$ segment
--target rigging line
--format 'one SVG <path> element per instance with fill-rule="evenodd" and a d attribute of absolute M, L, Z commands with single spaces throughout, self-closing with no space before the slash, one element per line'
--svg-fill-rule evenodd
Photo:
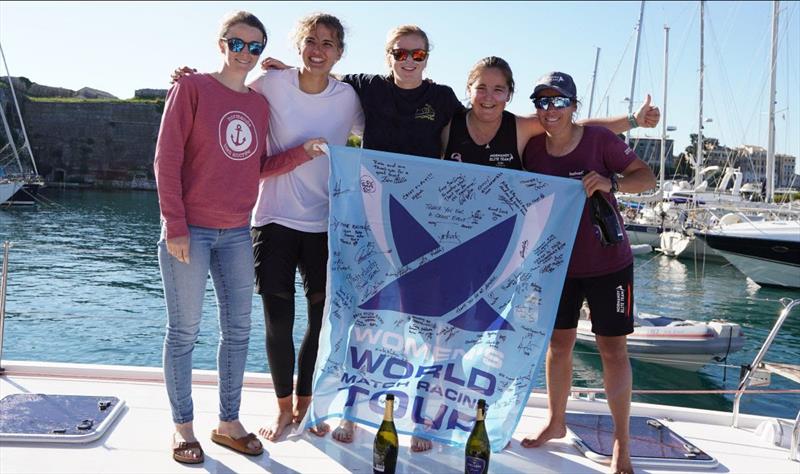
<path fill-rule="evenodd" d="M 786 117 L 788 114 L 791 118 L 789 105 L 792 104 L 791 95 L 794 90 L 789 84 L 797 84 L 790 81 L 790 69 L 792 64 L 797 62 L 791 61 L 789 56 L 791 39 L 789 33 L 792 17 L 796 12 L 798 4 L 795 2 L 787 6 L 783 7 L 780 14 L 783 19 L 784 24 L 783 28 L 779 27 L 779 31 L 783 32 L 782 39 L 779 35 L 779 51 L 783 40 L 784 46 L 785 58 L 783 62 L 783 68 L 786 72 L 786 86 L 785 100 L 786 106 L 782 112 L 786 132 L 790 131 L 790 122 Z M 790 155 L 790 133 L 784 133 L 784 138 L 785 142 L 784 149 Z M 795 161 L 800 160 L 800 156 L 797 156 Z M 794 135 L 796 139 L 800 133 Z M 794 175 L 792 180 L 794 183 Z"/>
<path fill-rule="evenodd" d="M 622 64 L 625 59 L 627 52 L 636 33 L 636 29 L 634 28 L 625 47 L 618 63 L 609 81 L 607 88 L 601 97 L 598 103 L 598 112 L 591 115 L 595 116 L 599 114 L 599 108 L 603 101 L 608 98 L 608 94 L 617 74 L 619 71 Z"/>
<path fill-rule="evenodd" d="M 721 46 L 716 34 L 714 24 L 709 17 L 708 24 L 708 30 L 718 66 L 715 70 L 719 72 L 723 85 L 721 93 L 723 97 L 723 103 L 730 104 L 734 112 L 733 117 L 730 118 L 732 122 L 738 122 L 741 116 L 736 99 L 732 92 L 732 88 L 728 79 L 726 66 L 721 53 Z M 730 124 L 727 121 L 730 114 L 726 113 L 718 109 L 714 93 L 717 89 L 709 86 L 708 93 L 712 103 L 712 108 L 718 121 L 726 125 Z M 722 126 L 717 134 L 720 138 L 720 141 L 730 142 L 730 138 L 724 132 Z M 731 91 L 731 96 L 726 99 L 726 91 Z M 732 124 L 732 129 L 737 124 Z"/>
<path fill-rule="evenodd" d="M 645 63 L 646 61 L 649 81 L 651 85 L 651 94 L 652 96 L 656 89 L 655 84 L 654 75 L 652 69 L 652 63 L 650 60 L 650 55 L 646 54 L 644 59 Z M 647 35 L 643 35 L 644 50 L 647 52 L 649 51 L 647 40 Z M 641 91 L 642 89 L 640 86 L 639 90 Z"/>
<path fill-rule="evenodd" d="M 733 35 L 735 21 L 741 9 L 740 3 L 735 3 L 733 9 L 731 10 L 727 21 L 728 29 L 727 33 L 723 32 L 723 41 L 721 42 L 717 39 L 716 32 L 712 24 L 712 31 L 711 31 L 715 46 L 715 52 L 721 65 L 720 70 L 723 79 L 723 83 L 728 89 L 724 91 L 730 94 L 726 101 L 733 104 L 734 114 L 731 126 L 734 130 L 734 134 L 740 137 L 744 137 L 745 130 L 742 120 L 742 115 L 739 110 L 739 106 L 734 89 L 730 80 L 727 68 L 723 63 L 721 51 L 723 51 L 728 43 L 729 38 Z M 738 125 L 738 130 L 735 129 Z"/>
<path fill-rule="evenodd" d="M 747 83 L 753 83 L 752 77 L 756 74 L 755 71 L 759 71 L 759 77 L 756 81 L 762 85 L 757 95 L 751 97 L 755 102 L 754 107 L 756 111 L 749 115 L 749 119 L 746 124 L 743 134 L 754 129 L 751 126 L 755 120 L 757 124 L 756 129 L 757 130 L 755 143 L 764 143 L 764 139 L 763 134 L 767 127 L 762 126 L 763 114 L 758 112 L 762 104 L 765 100 L 764 98 L 767 93 L 767 88 L 770 81 L 768 79 L 771 73 L 770 67 L 762 67 L 758 68 L 750 68 L 750 76 Z M 770 43 L 771 33 L 769 28 L 763 28 L 762 38 L 759 42 L 761 48 L 754 52 L 754 57 L 749 64 L 763 64 L 763 57 L 769 61 L 770 55 L 768 46 Z M 758 61 L 759 57 L 762 61 Z"/>
<path fill-rule="evenodd" d="M 680 71 L 680 66 L 682 63 L 683 58 L 687 56 L 685 53 L 690 37 L 690 33 L 696 26 L 699 15 L 699 6 L 696 6 L 691 19 L 685 31 L 683 39 L 683 43 L 680 48 L 677 49 L 676 52 L 680 51 L 680 54 L 673 54 L 677 60 L 670 62 L 668 72 L 669 70 L 669 77 L 680 77 L 676 74 Z"/>
<path fill-rule="evenodd" d="M 700 389 L 696 390 L 686 389 L 633 389 L 631 393 L 635 395 L 648 394 L 655 395 L 659 394 L 668 395 L 691 395 L 714 394 L 721 395 L 738 393 L 739 389 Z M 748 389 L 743 393 L 750 394 L 789 394 L 800 393 L 800 389 Z M 570 393 L 605 393 L 605 388 L 587 388 L 574 386 L 570 388 Z M 536 393 L 547 393 L 545 389 L 532 389 Z"/>

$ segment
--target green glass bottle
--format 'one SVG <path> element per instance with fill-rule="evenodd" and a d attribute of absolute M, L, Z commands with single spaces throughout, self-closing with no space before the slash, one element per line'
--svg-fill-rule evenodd
<path fill-rule="evenodd" d="M 485 425 L 486 401 L 482 399 L 478 401 L 476 419 L 475 424 L 466 444 L 465 457 L 465 474 L 484 474 L 488 473 L 491 449 L 489 440 Z"/>
<path fill-rule="evenodd" d="M 399 444 L 398 437 L 393 420 L 393 409 L 394 395 L 388 394 L 386 398 L 383 422 L 380 426 L 375 436 L 373 450 L 373 473 L 394 474 L 396 469 L 397 458 L 399 449 Z"/>

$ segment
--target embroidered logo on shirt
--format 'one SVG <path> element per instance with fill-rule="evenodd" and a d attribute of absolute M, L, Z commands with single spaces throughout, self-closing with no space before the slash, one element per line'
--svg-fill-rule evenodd
<path fill-rule="evenodd" d="M 429 104 L 425 104 L 424 106 L 416 110 L 414 117 L 416 119 L 423 119 L 433 121 L 435 120 L 435 111 L 433 107 Z"/>
<path fill-rule="evenodd" d="M 254 154 L 258 147 L 258 140 L 256 130 L 253 122 L 245 113 L 238 111 L 231 111 L 224 115 L 220 121 L 219 126 L 219 139 L 221 148 L 223 152 L 229 159 L 237 161 L 245 160 Z"/>

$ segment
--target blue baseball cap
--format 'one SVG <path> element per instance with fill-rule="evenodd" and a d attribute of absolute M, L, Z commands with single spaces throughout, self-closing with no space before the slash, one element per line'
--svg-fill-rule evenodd
<path fill-rule="evenodd" d="M 572 98 L 577 98 L 577 92 L 575 84 L 571 76 L 565 73 L 553 71 L 539 78 L 530 97 L 532 99 L 536 98 L 536 95 L 543 90 L 548 89 L 553 89 L 567 97 Z"/>

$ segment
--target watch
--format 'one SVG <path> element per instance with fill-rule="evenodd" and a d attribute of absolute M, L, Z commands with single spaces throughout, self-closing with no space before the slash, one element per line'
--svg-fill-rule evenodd
<path fill-rule="evenodd" d="M 611 187 L 610 192 L 613 193 L 617 193 L 619 190 L 619 184 L 617 180 L 616 175 L 612 174 L 610 178 L 611 183 Z"/>

